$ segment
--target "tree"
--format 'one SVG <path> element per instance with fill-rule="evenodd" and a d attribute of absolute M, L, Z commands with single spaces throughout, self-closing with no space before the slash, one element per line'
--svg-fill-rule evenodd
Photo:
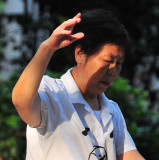
<path fill-rule="evenodd" d="M 0 81 L 1 86 L 0 95 L 0 102 L 1 106 L 0 113 L 0 124 L 1 128 L 0 137 L 0 158 L 3 160 L 21 160 L 25 158 L 25 140 L 26 140 L 25 136 L 25 132 L 26 124 L 23 123 L 14 107 L 12 103 L 11 98 L 12 89 L 16 82 L 19 76 L 19 73 L 15 73 L 8 81 L 3 81 L 1 78 Z"/>
<path fill-rule="evenodd" d="M 159 145 L 159 141 L 158 137 L 159 133 L 159 115 L 153 110 L 148 108 L 149 104 L 149 98 L 148 100 L 149 93 L 146 91 L 142 91 L 130 85 L 128 80 L 124 79 L 120 77 L 108 88 L 105 94 L 111 99 L 118 103 L 125 118 L 127 125 L 128 130 L 133 138 L 138 149 L 145 158 L 145 159 L 149 159 L 153 160 L 157 159 L 159 155 L 158 153 Z"/>

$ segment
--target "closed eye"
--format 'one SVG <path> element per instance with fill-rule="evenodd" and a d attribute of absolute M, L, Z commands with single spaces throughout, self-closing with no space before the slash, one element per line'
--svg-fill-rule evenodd
<path fill-rule="evenodd" d="M 118 65 L 122 65 L 124 63 L 122 62 L 117 62 Z"/>
<path fill-rule="evenodd" d="M 112 60 L 106 60 L 106 62 L 110 63 L 114 63 L 113 62 Z"/>

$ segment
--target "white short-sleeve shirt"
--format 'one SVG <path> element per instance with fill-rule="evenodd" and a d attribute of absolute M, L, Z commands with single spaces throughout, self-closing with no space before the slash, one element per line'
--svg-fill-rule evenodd
<path fill-rule="evenodd" d="M 97 160 L 101 159 L 106 160 L 116 160 L 116 156 L 128 151 L 132 150 L 136 150 L 135 145 L 130 135 L 127 130 L 124 118 L 117 104 L 106 97 L 103 93 L 99 95 L 99 98 L 101 106 L 101 112 L 100 117 L 102 125 L 96 117 L 94 112 L 88 104 L 84 99 L 77 85 L 72 76 L 71 71 L 73 69 L 69 69 L 60 79 L 56 79 L 46 76 L 44 76 L 41 82 L 40 87 L 38 92 L 40 96 L 41 100 L 41 109 L 42 121 L 41 125 L 37 128 L 32 128 L 29 126 L 27 126 L 27 153 L 26 160 L 93 160 Z"/>

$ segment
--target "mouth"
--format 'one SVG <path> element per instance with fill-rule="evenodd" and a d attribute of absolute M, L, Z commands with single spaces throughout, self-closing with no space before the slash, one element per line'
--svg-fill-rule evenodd
<path fill-rule="evenodd" d="M 111 82 L 103 81 L 100 82 L 106 87 L 110 86 Z"/>

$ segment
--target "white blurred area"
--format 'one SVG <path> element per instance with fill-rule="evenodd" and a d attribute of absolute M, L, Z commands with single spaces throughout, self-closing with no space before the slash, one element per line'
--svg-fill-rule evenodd
<path fill-rule="evenodd" d="M 12 60 L 21 56 L 21 51 L 13 47 L 18 46 L 24 45 L 22 43 L 23 37 L 22 32 L 22 28 L 20 24 L 18 24 L 18 23 L 14 17 L 21 16 L 22 16 L 26 13 L 25 12 L 33 17 L 34 20 L 37 20 L 39 17 L 39 6 L 37 2 L 34 2 L 34 0 L 25 0 L 27 1 L 21 0 L 6 0 L 5 5 L 4 3 L 3 14 L 6 16 L 1 19 L 3 27 L 2 28 L 3 32 L 5 33 L 5 37 L 1 37 L 5 40 L 6 44 L 3 48 L 3 53 L 4 59 L 0 63 L 1 68 L 0 73 L 0 78 L 6 80 L 7 80 L 16 68 L 17 70 L 20 66 L 15 64 L 11 64 Z"/>

